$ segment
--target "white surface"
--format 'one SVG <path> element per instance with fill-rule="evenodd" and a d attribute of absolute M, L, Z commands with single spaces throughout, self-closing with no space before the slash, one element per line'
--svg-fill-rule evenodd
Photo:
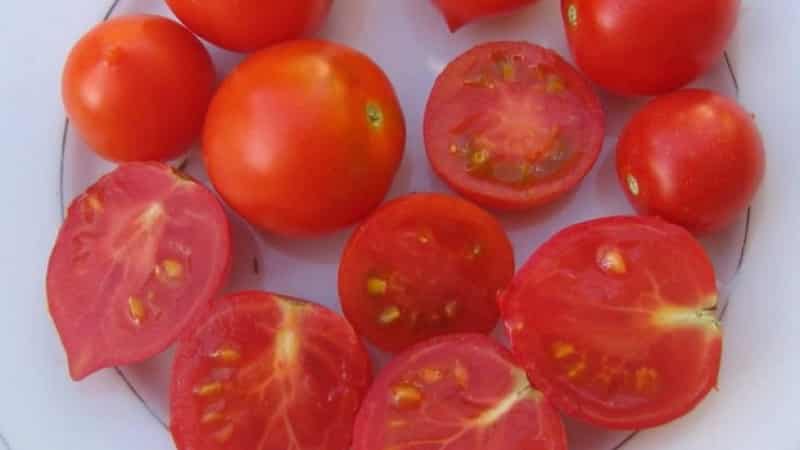
<path fill-rule="evenodd" d="M 44 267 L 60 220 L 59 163 L 63 116 L 59 93 L 60 68 L 71 44 L 109 8 L 105 1 L 75 0 L 68 2 L 9 2 L 0 36 L 6 60 L 0 78 L 0 142 L 7 158 L 0 181 L 5 217 L 0 236 L 5 297 L 0 329 L 0 433 L 15 450 L 79 449 L 84 450 L 173 449 L 169 436 L 113 371 L 105 371 L 78 385 L 68 380 L 63 352 L 45 310 L 43 292 Z M 800 46 L 800 11 L 792 1 L 753 1 L 746 3 L 731 52 L 744 103 L 756 113 L 768 146 L 768 176 L 755 208 L 744 271 L 732 287 L 728 283 L 735 268 L 741 226 L 708 242 L 726 291 L 732 288 L 733 302 L 725 320 L 726 334 L 724 363 L 720 391 L 711 395 L 696 412 L 672 425 L 638 435 L 626 449 L 799 450 L 799 416 L 792 410 L 800 401 L 800 386 L 795 381 L 800 362 L 795 356 L 800 332 L 791 322 L 800 312 L 800 288 L 792 266 L 800 249 L 800 184 L 796 180 L 797 157 L 791 128 L 800 111 L 800 93 L 795 86 Z M 516 17 L 492 20 L 451 36 L 426 0 L 338 0 L 323 35 L 350 44 L 372 55 L 396 84 L 408 120 L 409 134 L 406 158 L 391 195 L 413 190 L 444 190 L 432 175 L 424 156 L 420 134 L 421 115 L 434 75 L 454 55 L 483 40 L 528 39 L 567 53 L 557 13 L 557 0 L 545 0 Z M 232 287 L 264 287 L 336 306 L 335 271 L 345 232 L 313 241 L 288 241 L 252 234 L 239 222 L 236 275 Z M 516 246 L 518 263 L 522 262 L 538 243 L 558 228 L 581 219 L 629 211 L 614 182 L 609 150 L 632 104 L 605 97 L 610 112 L 609 140 L 600 162 L 575 195 L 537 214 L 503 217 Z M 158 415 L 164 417 L 168 354 L 146 364 L 124 370 Z M 67 146 L 65 195 L 70 198 L 104 169 L 71 133 Z M 609 450 L 621 436 L 571 425 L 572 450 Z M 720 66 L 699 84 L 731 92 L 732 88 L 726 67 Z M 161 0 L 121 0 L 119 12 L 161 10 Z M 252 274 L 252 257 L 261 259 L 262 274 Z M 222 54 L 220 67 L 229 67 L 237 58 Z M 202 169 L 193 162 L 194 174 Z"/>

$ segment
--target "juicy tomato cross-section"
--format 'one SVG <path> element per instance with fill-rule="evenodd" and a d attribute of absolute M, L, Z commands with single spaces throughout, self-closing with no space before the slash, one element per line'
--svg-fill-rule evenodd
<path fill-rule="evenodd" d="M 563 230 L 541 247 L 517 275 L 508 290 L 500 299 L 503 316 L 512 341 L 512 350 L 528 372 L 530 379 L 564 413 L 601 426 L 620 429 L 638 429 L 660 425 L 685 414 L 696 406 L 716 384 L 721 359 L 722 333 L 715 312 L 718 298 L 713 267 L 702 247 L 688 231 L 655 218 L 611 217 L 575 225 Z"/>
<path fill-rule="evenodd" d="M 371 388 L 357 417 L 353 450 L 563 450 L 567 449 L 564 429 L 560 417 L 540 392 L 531 387 L 523 369 L 515 365 L 507 351 L 484 335 L 464 334 L 437 338 L 418 345 L 400 355 L 385 368 Z"/>
<path fill-rule="evenodd" d="M 383 350 L 395 352 L 426 339 L 443 334 L 458 332 L 489 333 L 495 326 L 499 316 L 495 295 L 511 281 L 514 269 L 513 250 L 503 228 L 491 215 L 472 204 L 456 197 L 438 194 L 414 194 L 394 201 L 381 208 L 356 231 L 344 251 L 339 270 L 339 292 L 344 313 L 359 332 Z"/>
<path fill-rule="evenodd" d="M 225 283 L 230 263 L 230 246 L 229 225 L 223 209 L 213 194 L 204 187 L 161 163 L 131 163 L 120 167 L 104 177 L 75 199 L 69 208 L 50 258 L 47 275 L 47 294 L 49 309 L 68 356 L 70 373 L 75 380 L 81 379 L 101 368 L 137 362 L 153 356 L 171 344 Z"/>
<path fill-rule="evenodd" d="M 455 32 L 463 26 L 475 20 L 485 17 L 510 12 L 535 2 L 537 0 L 433 0 L 433 2 L 441 11 L 444 16 L 451 31 Z"/>
<path fill-rule="evenodd" d="M 557 53 L 533 44 L 522 42 L 494 42 L 475 47 L 452 61 L 437 79 L 430 95 L 424 119 L 424 135 L 427 154 L 435 172 L 457 192 L 485 206 L 504 209 L 526 209 L 546 203 L 575 188 L 593 166 L 600 152 L 605 131 L 605 118 L 600 101 L 587 82 Z"/>
<path fill-rule="evenodd" d="M 347 450 L 350 446 L 355 415 L 371 381 L 371 367 L 367 354 L 351 326 L 341 317 L 318 304 L 262 292 L 246 292 L 232 295 L 215 302 L 197 328 L 179 343 L 172 374 L 171 397 L 171 430 L 179 450 Z"/>

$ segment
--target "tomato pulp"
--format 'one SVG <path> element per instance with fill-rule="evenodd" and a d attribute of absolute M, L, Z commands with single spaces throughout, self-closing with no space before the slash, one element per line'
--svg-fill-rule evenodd
<path fill-rule="evenodd" d="M 500 299 L 501 310 L 512 342 L 512 350 L 527 371 L 531 381 L 564 413 L 600 426 L 621 429 L 638 429 L 660 425 L 683 415 L 695 407 L 717 383 L 722 347 L 721 328 L 714 312 L 718 299 L 713 267 L 702 247 L 686 230 L 656 218 L 611 217 L 571 226 L 558 233 L 535 252 Z"/>

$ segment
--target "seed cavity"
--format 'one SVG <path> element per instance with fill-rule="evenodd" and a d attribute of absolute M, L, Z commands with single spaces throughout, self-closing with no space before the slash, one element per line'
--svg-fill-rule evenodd
<path fill-rule="evenodd" d="M 220 394 L 223 390 L 223 386 L 221 382 L 217 381 L 211 382 L 196 386 L 193 391 L 196 396 L 203 397 L 207 397 L 214 396 Z"/>
<path fill-rule="evenodd" d="M 394 305 L 386 307 L 379 315 L 378 320 L 381 324 L 387 325 L 393 323 L 399 319 L 401 315 L 400 308 Z"/>
<path fill-rule="evenodd" d="M 604 272 L 617 275 L 621 275 L 627 273 L 627 268 L 625 260 L 619 249 L 607 247 L 601 247 L 597 253 L 597 263 L 601 270 Z"/>
<path fill-rule="evenodd" d="M 375 277 L 369 277 L 367 281 L 367 291 L 369 295 L 374 296 L 382 296 L 386 294 L 388 288 L 388 284 L 387 280 L 381 278 Z"/>
<path fill-rule="evenodd" d="M 631 174 L 626 175 L 626 180 L 628 188 L 632 195 L 637 196 L 640 194 L 640 190 L 639 185 L 637 179 Z"/>
<path fill-rule="evenodd" d="M 419 408 L 422 402 L 423 398 L 421 390 L 410 384 L 406 383 L 402 383 L 392 388 L 391 397 L 393 403 L 396 408 L 406 410 Z"/>
<path fill-rule="evenodd" d="M 140 298 L 135 296 L 129 296 L 128 303 L 129 313 L 132 320 L 135 325 L 139 326 L 146 317 L 147 312 L 144 304 Z"/>

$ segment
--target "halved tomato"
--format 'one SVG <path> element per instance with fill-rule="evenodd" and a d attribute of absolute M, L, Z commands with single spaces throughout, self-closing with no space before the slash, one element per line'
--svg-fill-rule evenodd
<path fill-rule="evenodd" d="M 537 250 L 501 298 L 501 309 L 511 338 L 513 352 L 524 365 L 532 382 L 564 413 L 600 426 L 621 429 L 638 429 L 660 425 L 685 414 L 695 407 L 716 384 L 721 359 L 722 337 L 720 325 L 715 314 L 718 298 L 713 267 L 703 249 L 688 231 L 655 218 L 611 217 L 575 225 L 563 230 Z"/>
<path fill-rule="evenodd" d="M 214 303 L 200 325 L 179 343 L 172 376 L 171 395 L 171 431 L 179 450 L 285 450 L 289 449 L 344 450 L 350 447 L 355 416 L 371 380 L 371 367 L 367 354 L 352 328 L 343 318 L 318 304 L 262 292 L 244 292 L 227 297 Z"/>
<path fill-rule="evenodd" d="M 441 11 L 444 16 L 451 31 L 455 32 L 463 26 L 475 20 L 485 17 L 510 12 L 535 2 L 537 0 L 433 0 L 433 2 Z"/>
<path fill-rule="evenodd" d="M 470 203 L 455 197 L 438 194 L 414 194 L 394 201 L 381 208 L 356 231 L 344 251 L 339 270 L 339 292 L 344 313 L 359 333 L 384 350 L 395 352 L 432 337 L 455 332 L 490 332 L 495 326 L 499 316 L 495 295 L 510 282 L 514 271 L 513 249 L 502 227 L 491 215 Z"/>
<path fill-rule="evenodd" d="M 483 335 L 464 334 L 442 337 L 420 344 L 398 356 L 385 368 L 371 388 L 357 417 L 353 450 L 563 450 L 568 446 L 560 417 L 540 392 L 531 387 L 524 371 L 513 362 L 507 351 Z"/>
<path fill-rule="evenodd" d="M 131 163 L 120 167 L 98 181 L 70 205 L 50 258 L 47 275 L 47 294 L 49 309 L 67 353 L 71 378 L 79 380 L 102 368 L 142 361 L 160 352 L 173 342 L 225 283 L 230 263 L 231 245 L 227 218 L 221 205 L 209 190 L 162 163 Z"/>
<path fill-rule="evenodd" d="M 427 153 L 434 170 L 457 192 L 485 206 L 504 209 L 526 209 L 546 203 L 575 188 L 593 166 L 602 147 L 605 117 L 599 99 L 585 80 L 563 58 L 553 51 L 526 42 L 495 42 L 475 47 L 451 62 L 437 79 L 429 99 L 424 120 L 424 135 Z"/>

